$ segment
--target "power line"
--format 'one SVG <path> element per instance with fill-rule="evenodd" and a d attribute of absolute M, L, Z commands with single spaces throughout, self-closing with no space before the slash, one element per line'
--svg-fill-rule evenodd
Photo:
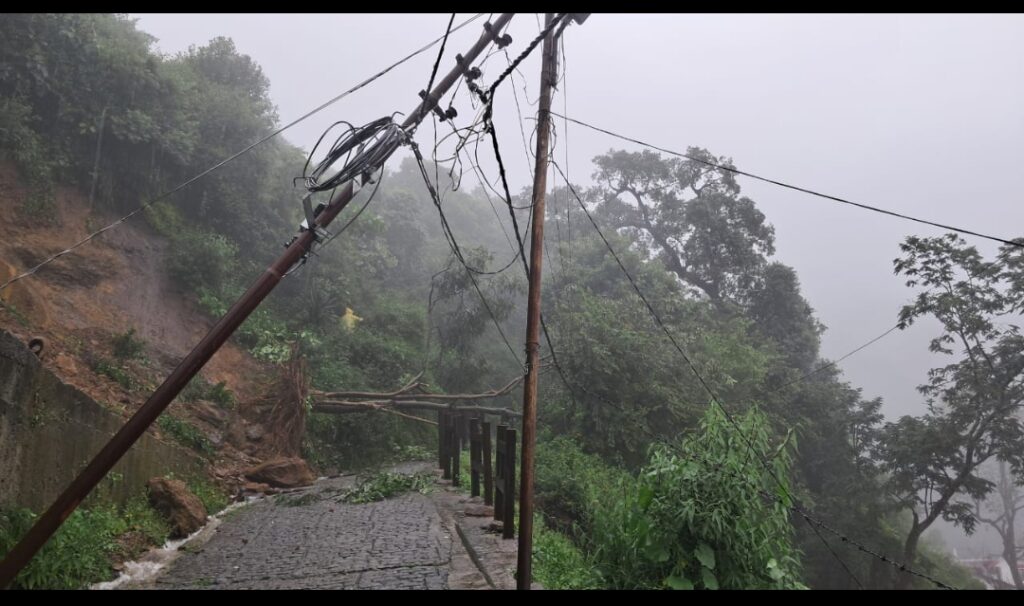
<path fill-rule="evenodd" d="M 511 219 L 516 242 L 526 277 L 529 281 L 530 269 L 525 253 L 524 237 L 520 230 L 507 180 L 507 176 L 492 118 L 493 110 L 494 93 L 503 80 L 514 71 L 517 67 L 530 53 L 554 28 L 564 16 L 564 14 L 555 18 L 527 47 L 490 86 L 486 94 L 474 86 L 473 90 L 486 103 L 484 115 L 485 129 L 490 136 L 504 192 L 505 199 Z M 552 357 L 553 364 L 557 370 L 562 382 L 566 385 L 575 406 L 576 397 L 561 367 L 557 361 L 557 356 L 542 313 L 540 319 L 541 326 Z M 567 19 L 563 25 L 569 24 Z M 531 204 L 531 217 L 533 211 Z"/>
<path fill-rule="evenodd" d="M 502 161 L 495 131 L 491 119 L 493 106 L 494 92 L 497 86 L 506 75 L 516 68 L 514 63 L 491 87 L 489 93 L 487 100 L 487 104 L 484 119 L 487 124 L 487 129 L 491 135 L 495 153 L 499 166 L 499 172 L 502 178 L 502 183 L 505 190 L 505 195 L 506 199 L 516 232 L 516 238 L 519 246 L 520 254 L 527 277 L 529 277 L 530 269 L 526 261 L 522 238 L 519 232 L 513 206 L 511 200 L 511 196 L 508 187 L 504 166 Z M 552 356 L 553 364 L 558 371 L 562 380 L 575 400 L 575 395 L 570 383 L 565 375 L 563 370 L 557 360 L 555 349 L 551 340 L 549 332 L 542 317 L 541 322 L 547 343 Z M 718 399 L 692 363 L 672 336 L 670 332 L 666 329 L 666 333 L 670 338 L 677 349 L 687 361 L 691 368 L 702 384 L 716 402 Z M 414 146 L 414 151 L 422 173 L 436 205 L 442 214 L 442 224 L 446 223 L 441 209 L 440 202 L 437 198 L 437 196 L 426 175 L 425 168 L 423 165 L 421 156 L 419 155 L 418 151 Z M 634 281 L 634 288 L 636 288 L 638 293 L 647 305 L 649 310 L 655 318 L 661 324 L 660 319 L 641 292 L 636 286 Z M 857 584 L 862 586 L 858 580 L 840 558 L 840 562 Z M 719 404 L 722 409 L 738 431 L 742 432 L 741 430 L 725 409 Z M 523 59 L 527 55 L 534 44 L 521 54 L 517 60 L 516 64 Z M 833 555 L 838 559 L 838 556 L 824 540 L 825 539 L 819 536 Z M 541 38 L 554 26 L 553 22 L 542 34 Z M 486 302 L 478 288 L 478 292 L 486 306 Z M 780 483 L 780 487 L 785 491 L 784 487 L 776 476 L 776 481 Z M 812 519 L 805 514 L 805 518 L 810 523 Z M 633 282 L 632 278 L 626 271 L 627 277 Z M 748 441 L 748 445 L 752 448 L 752 444 Z M 620 261 L 620 267 L 625 270 Z M 492 314 L 492 320 L 496 321 Z M 560 167 L 558 172 L 562 173 Z M 615 260 L 619 261 L 617 255 Z M 766 467 L 770 473 L 771 469 Z M 453 248 L 454 252 L 458 248 Z M 571 184 L 568 184 L 571 190 Z M 575 191 L 572 192 L 575 196 Z M 594 226 L 597 227 L 595 222 Z M 818 534 L 817 530 L 814 531 Z M 454 243 L 450 241 L 450 244 Z M 609 249 L 611 250 L 610 244 Z M 613 256 L 614 251 L 612 250 Z M 456 256 L 459 257 L 458 253 Z M 508 346 L 507 340 L 506 345 Z"/>
<path fill-rule="evenodd" d="M 149 201 L 112 223 L 91 233 L 71 246 L 49 257 L 33 267 L 11 278 L 0 285 L 1 292 L 12 284 L 35 273 L 48 264 L 86 244 L 105 232 L 125 222 L 152 205 L 165 199 L 243 155 L 276 136 L 353 93 L 361 89 L 432 47 L 448 35 L 438 38 L 387 67 L 289 123 L 273 131 L 267 135 L 181 184 Z M 451 29 L 451 32 L 457 31 L 480 17 L 483 13 L 479 13 Z"/>
<path fill-rule="evenodd" d="M 704 389 L 747 445 L 750 453 L 758 454 L 752 443 L 726 407 L 721 403 L 721 399 L 714 392 L 656 312 L 603 233 L 570 182 L 556 162 L 552 162 L 574 196 L 597 233 L 650 313 L 652 317 L 685 361 Z M 764 458 L 759 456 L 760 462 L 785 495 L 785 499 L 776 495 L 770 495 L 804 518 L 809 522 L 853 545 L 863 552 L 892 565 L 901 571 L 925 579 L 942 588 L 952 589 L 952 587 L 924 573 L 917 571 L 882 554 L 877 553 L 855 541 L 797 506 L 785 501 L 794 501 L 792 496 Z"/>
<path fill-rule="evenodd" d="M 436 59 L 432 69 L 428 84 L 425 90 L 428 94 L 433 89 L 433 85 L 445 48 L 448 38 L 452 30 L 452 25 L 457 14 L 453 12 L 447 27 Z"/>
<path fill-rule="evenodd" d="M 485 184 L 485 176 L 479 167 L 467 153 L 467 160 L 473 170 L 476 177 L 493 213 L 498 220 L 498 224 L 515 257 L 518 258 L 518 251 L 516 247 L 512 242 L 511 238 L 508 234 L 495 206 L 488 190 L 489 184 Z M 461 155 L 461 148 L 457 153 Z"/>
<path fill-rule="evenodd" d="M 901 326 L 898 324 L 891 327 L 881 334 L 875 337 L 835 360 L 827 363 L 793 380 L 771 390 L 767 393 L 772 393 L 783 390 L 788 387 L 801 382 L 829 368 L 835 367 L 841 362 L 882 339 L 901 327 Z"/>
<path fill-rule="evenodd" d="M 857 585 L 862 590 L 866 589 L 864 585 L 828 542 L 821 534 L 819 530 L 813 522 L 807 516 L 802 516 L 820 541 L 832 556 L 840 565 L 847 574 Z"/>
<path fill-rule="evenodd" d="M 429 188 L 432 189 L 432 201 L 441 213 L 442 231 L 453 253 L 468 272 L 479 275 L 494 275 L 502 273 L 512 266 L 517 260 L 517 256 L 513 255 L 509 262 L 497 270 L 489 271 L 476 268 L 470 265 L 463 254 L 445 215 L 442 210 L 442 201 L 431 183 L 417 145 L 410 139 L 409 144 L 413 151 L 417 161 L 420 166 L 422 175 Z"/>
<path fill-rule="evenodd" d="M 559 35 L 572 20 L 565 19 L 566 14 L 562 13 L 554 18 L 507 67 L 491 85 L 486 93 L 474 85 L 469 88 L 478 95 L 485 104 L 483 119 L 485 124 L 485 130 L 490 134 L 508 209 L 511 217 L 515 237 L 525 274 L 528 281 L 530 277 L 530 268 L 525 255 L 524 240 L 520 231 L 507 180 L 506 170 L 502 158 L 492 118 L 495 93 L 498 87 L 557 25 L 562 22 Z M 568 390 L 575 406 L 576 397 L 561 367 L 558 363 L 556 353 L 542 313 L 540 315 L 540 324 L 550 351 L 553 363 L 563 383 Z M 531 204 L 531 217 L 534 210 Z"/>
<path fill-rule="evenodd" d="M 476 88 L 475 92 L 487 103 L 488 110 L 485 116 L 485 121 L 489 121 L 493 105 L 494 93 L 498 87 L 518 66 L 522 61 L 526 59 L 541 41 L 566 17 L 567 13 L 561 13 L 554 18 L 528 45 L 504 71 L 499 76 L 490 86 L 485 96 L 483 92 Z M 565 20 L 563 27 L 571 21 Z"/>
<path fill-rule="evenodd" d="M 471 91 L 478 95 L 485 106 L 483 117 L 486 132 L 490 135 L 505 195 L 505 199 L 511 218 L 515 237 L 526 276 L 529 281 L 530 270 L 525 253 L 523 236 L 520 231 L 507 180 L 505 167 L 503 163 L 495 129 L 492 118 L 495 93 L 500 85 L 536 47 L 564 18 L 567 14 L 563 13 L 554 18 L 527 46 L 508 66 L 488 88 L 486 92 L 475 85 L 471 86 Z"/>
<path fill-rule="evenodd" d="M 508 204 L 516 233 L 518 247 L 513 243 L 500 219 L 484 184 L 486 180 L 478 164 L 473 162 L 472 157 L 468 160 L 482 186 L 481 188 L 485 195 L 492 210 L 498 220 L 499 225 L 514 254 L 513 261 L 519 258 L 523 259 L 524 265 L 528 278 L 529 270 L 525 263 L 524 245 L 518 230 L 518 224 L 511 204 Z M 558 363 L 557 356 L 554 346 L 542 314 L 541 315 L 541 326 L 552 358 L 552 362 L 569 393 L 574 405 L 576 405 L 576 395 L 568 381 L 562 368 Z M 500 152 L 497 148 L 497 142 L 495 137 L 494 141 L 497 159 L 503 179 L 503 185 L 508 196 L 508 186 L 504 179 L 504 166 L 501 160 Z"/>
<path fill-rule="evenodd" d="M 436 190 L 431 182 L 418 147 L 415 142 L 410 139 L 409 144 L 412 150 L 433 202 L 439 213 L 444 234 L 454 256 L 467 271 L 467 275 L 504 343 L 521 368 L 523 364 L 508 340 L 487 300 L 479 286 L 473 274 L 464 258 L 460 249 L 449 226 Z"/>
<path fill-rule="evenodd" d="M 1010 240 L 911 216 L 882 208 L 823 193 L 740 170 L 734 167 L 713 162 L 664 148 L 636 139 L 610 131 L 552 111 L 552 114 L 579 125 L 616 138 L 634 143 L 709 166 L 714 168 L 811 195 L 902 219 L 994 241 L 1006 245 L 1024 248 L 1024 239 Z"/>
<path fill-rule="evenodd" d="M 637 427 L 643 431 L 653 443 L 660 443 L 668 447 L 680 456 L 709 467 L 714 471 L 734 478 L 749 485 L 763 498 L 767 500 L 780 503 L 790 511 L 796 511 L 787 503 L 780 496 L 771 494 L 751 482 L 750 478 L 725 469 L 723 463 L 716 463 L 695 453 L 687 453 L 674 443 L 658 437 L 645 425 L 638 423 Z M 861 589 L 865 589 L 862 583 L 821 534 L 811 519 L 802 515 L 811 527 L 813 531 L 833 557 Z M 598 399 L 603 403 L 614 407 L 624 415 L 628 417 L 629 413 L 624 407 L 600 395 L 590 391 L 583 386 L 579 386 L 582 391 Z M 842 542 L 849 542 L 848 538 L 844 537 Z"/>

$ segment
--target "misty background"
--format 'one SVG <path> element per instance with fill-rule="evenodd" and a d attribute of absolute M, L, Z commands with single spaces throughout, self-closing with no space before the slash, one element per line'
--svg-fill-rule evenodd
<path fill-rule="evenodd" d="M 732 158 L 739 169 L 856 201 L 1005 238 L 1024 236 L 1024 207 L 1018 201 L 1024 186 L 1024 15 L 651 15 L 593 14 L 583 26 L 568 27 L 564 35 L 565 75 L 554 100 L 554 111 L 679 152 L 692 145 Z M 891 271 L 900 241 L 909 234 L 938 235 L 943 231 L 738 177 L 743 193 L 753 199 L 776 229 L 776 259 L 797 269 L 805 296 L 828 329 L 822 338 L 822 357 L 836 359 L 891 328 L 911 293 Z M 450 14 L 418 15 L 237 15 L 137 14 L 139 28 L 157 37 L 156 48 L 170 55 L 225 35 L 264 68 L 283 125 L 444 33 Z M 881 396 L 887 418 L 924 412 L 924 401 L 916 389 L 939 359 L 926 350 L 939 325 L 924 320 L 905 331 L 897 331 L 840 364 L 846 377 L 868 397 Z M 437 53 L 432 49 L 282 135 L 308 152 L 327 125 L 342 119 L 358 124 L 415 106 Z M 638 151 L 639 147 L 556 119 L 556 157 L 567 160 L 572 181 L 590 185 L 591 158 L 612 148 Z M 496 103 L 495 121 L 503 143 L 512 191 L 530 184 L 530 169 L 520 134 L 512 87 L 502 87 Z M 540 53 L 525 60 L 515 83 L 524 118 L 532 118 L 537 95 Z M 515 18 L 509 30 L 514 55 L 539 32 L 543 17 L 529 14 Z M 480 33 L 481 19 L 450 36 L 441 74 Z M 491 82 L 506 62 L 499 58 L 485 71 L 484 82 Z M 997 245 L 967 236 L 988 257 Z M 468 105 L 460 108 L 459 124 L 472 118 Z M 423 144 L 431 134 L 426 123 L 416 136 Z M 456 25 L 472 15 L 459 14 Z"/>

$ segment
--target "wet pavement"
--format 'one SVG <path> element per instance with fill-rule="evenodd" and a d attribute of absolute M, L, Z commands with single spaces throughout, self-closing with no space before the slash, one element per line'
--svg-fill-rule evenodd
<path fill-rule="evenodd" d="M 228 514 L 213 534 L 203 541 L 192 541 L 180 547 L 180 554 L 149 587 L 173 589 L 417 589 L 486 588 L 490 586 L 466 552 L 457 532 L 452 513 L 438 497 L 446 491 L 440 485 L 436 494 L 409 493 L 369 504 L 348 504 L 340 502 L 341 494 L 356 483 L 352 476 L 323 480 L 308 488 L 262 499 Z M 432 471 L 430 464 L 403 465 L 399 472 Z"/>

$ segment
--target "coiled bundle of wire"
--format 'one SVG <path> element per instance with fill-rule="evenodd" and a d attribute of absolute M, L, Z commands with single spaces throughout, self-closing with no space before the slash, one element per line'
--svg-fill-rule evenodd
<path fill-rule="evenodd" d="M 303 169 L 302 179 L 308 191 L 315 192 L 330 190 L 362 175 L 369 175 L 381 167 L 385 160 L 404 142 L 405 134 L 400 125 L 393 121 L 393 115 L 379 119 L 360 127 L 353 127 L 349 122 L 339 121 L 328 128 L 315 145 Z M 337 126 L 342 124 L 348 127 L 335 141 L 323 160 L 316 165 L 310 173 L 306 174 L 316 150 L 327 135 Z M 340 161 L 342 167 L 335 174 L 325 177 L 326 173 Z"/>

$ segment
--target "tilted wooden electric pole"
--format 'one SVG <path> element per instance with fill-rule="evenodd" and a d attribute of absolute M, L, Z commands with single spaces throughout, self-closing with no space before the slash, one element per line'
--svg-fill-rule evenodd
<path fill-rule="evenodd" d="M 532 573 L 532 535 L 534 484 L 534 450 L 536 439 L 538 375 L 540 369 L 539 348 L 540 332 L 542 257 L 546 185 L 549 149 L 551 93 L 557 78 L 557 49 L 555 39 L 556 34 L 553 30 L 544 40 L 543 47 L 534 178 L 532 198 L 532 222 L 526 339 L 527 373 L 524 388 L 520 483 L 519 529 L 517 572 L 517 590 L 530 589 Z M 555 15 L 547 13 L 545 25 L 550 24 Z"/>

